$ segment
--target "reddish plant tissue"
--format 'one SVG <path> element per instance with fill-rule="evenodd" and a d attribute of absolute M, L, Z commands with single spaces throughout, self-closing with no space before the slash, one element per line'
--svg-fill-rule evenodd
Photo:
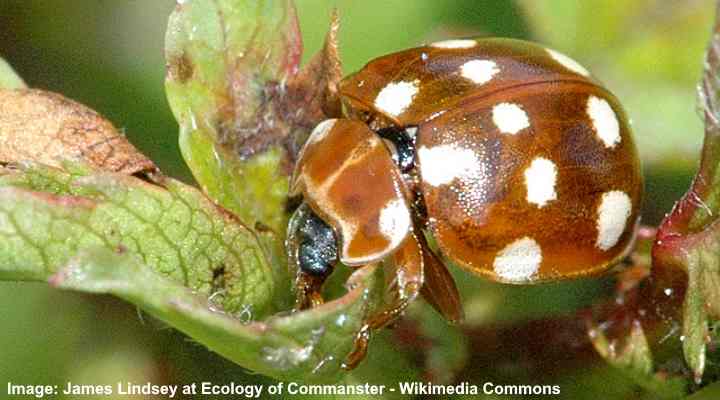
<path fill-rule="evenodd" d="M 596 308 L 590 323 L 590 333 L 597 347 L 612 361 L 621 358 L 623 352 L 641 351 L 650 361 L 650 372 L 662 381 L 677 375 L 692 377 L 696 384 L 701 384 L 706 367 L 706 347 L 713 342 L 708 326 L 710 318 L 718 318 L 720 287 L 716 286 L 720 234 L 717 216 L 720 211 L 718 196 L 720 192 L 718 168 L 720 164 L 720 104 L 718 75 L 720 71 L 720 25 L 716 22 L 706 55 L 705 70 L 699 88 L 705 123 L 705 137 L 699 170 L 689 190 L 664 219 L 655 233 L 652 229 L 643 230 L 635 253 L 629 260 L 631 267 L 620 276 L 615 300 Z M 636 341 L 632 340 L 633 332 L 642 334 L 647 342 L 648 349 L 638 350 Z M 598 336 L 609 341 L 604 350 Z M 684 353 L 685 362 L 678 356 Z"/>

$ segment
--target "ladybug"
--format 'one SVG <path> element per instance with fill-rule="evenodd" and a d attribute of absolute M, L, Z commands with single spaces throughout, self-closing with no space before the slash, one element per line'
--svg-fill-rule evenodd
<path fill-rule="evenodd" d="M 289 261 L 297 267 L 298 308 L 314 307 L 322 303 L 321 287 L 338 262 L 354 268 L 381 262 L 388 276 L 386 309 L 368 318 L 344 367 L 351 368 L 364 358 L 371 331 L 393 322 L 420 292 L 447 320 L 458 321 L 463 317 L 458 292 L 444 264 L 448 262 L 491 280 L 510 284 L 530 284 L 595 275 L 611 268 L 630 252 L 637 227 L 643 187 L 639 159 L 628 119 L 618 100 L 577 62 L 558 52 L 526 41 L 496 38 L 442 41 L 377 58 L 341 82 L 339 91 L 344 107 L 344 118 L 324 121 L 314 129 L 298 155 L 289 194 L 303 199 L 290 221 L 287 242 Z"/>

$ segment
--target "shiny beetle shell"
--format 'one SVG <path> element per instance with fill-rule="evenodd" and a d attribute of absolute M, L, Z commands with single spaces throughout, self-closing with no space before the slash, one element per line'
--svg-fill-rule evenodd
<path fill-rule="evenodd" d="M 300 154 L 290 190 L 290 195 L 303 194 L 305 200 L 317 214 L 337 230 L 342 238 L 340 249 L 340 260 L 347 265 L 362 265 L 381 259 L 397 248 L 409 233 L 412 223 L 401 176 L 389 155 L 388 151 L 380 137 L 370 130 L 364 122 L 340 119 L 324 121 L 313 132 Z"/>
<path fill-rule="evenodd" d="M 343 81 L 339 90 L 349 118 L 325 123 L 314 132 L 299 159 L 293 186 L 318 214 L 338 231 L 343 250 L 342 260 L 354 265 L 376 261 L 396 250 L 414 227 L 429 229 L 443 256 L 469 271 L 505 283 L 530 283 L 589 275 L 608 269 L 627 253 L 634 240 L 642 193 L 642 179 L 638 157 L 626 115 L 616 98 L 576 62 L 562 54 L 528 42 L 504 39 L 444 41 L 380 57 Z M 391 152 L 373 132 L 386 127 L 412 128 L 415 154 L 414 171 L 403 175 L 391 161 Z M 421 204 L 421 212 L 409 204 Z M 405 219 L 411 214 L 414 225 Z"/>

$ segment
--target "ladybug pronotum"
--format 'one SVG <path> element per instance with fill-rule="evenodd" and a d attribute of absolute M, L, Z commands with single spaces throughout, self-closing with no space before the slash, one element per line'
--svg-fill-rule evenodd
<path fill-rule="evenodd" d="M 470 272 L 499 282 L 525 284 L 587 276 L 607 270 L 626 255 L 633 244 L 642 192 L 642 178 L 636 148 L 625 113 L 616 98 L 575 61 L 560 53 L 528 42 L 506 39 L 444 41 L 380 57 L 342 81 L 339 92 L 345 107 L 345 118 L 321 122 L 301 149 L 291 181 L 290 196 L 302 196 L 303 202 L 290 221 L 288 237 L 289 261 L 297 267 L 298 308 L 320 305 L 322 284 L 338 262 L 355 267 L 382 262 L 389 276 L 387 309 L 368 319 L 345 366 L 351 368 L 364 358 L 370 332 L 393 321 L 420 292 L 445 318 L 455 321 L 462 317 L 458 292 L 443 262 L 448 260 Z M 431 250 L 424 233 L 430 234 L 438 248 Z"/>

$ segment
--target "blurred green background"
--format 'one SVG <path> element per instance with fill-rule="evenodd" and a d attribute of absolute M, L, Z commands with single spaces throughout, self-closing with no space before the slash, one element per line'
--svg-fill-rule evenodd
<path fill-rule="evenodd" d="M 296 0 L 306 47 L 305 60 L 321 47 L 331 9 L 337 6 L 341 16 L 341 52 L 346 73 L 357 69 L 373 57 L 438 39 L 466 36 L 505 36 L 541 41 L 573 57 L 590 68 L 621 99 L 633 121 L 647 176 L 645 222 L 655 224 L 685 190 L 693 173 L 702 136 L 701 122 L 696 111 L 695 88 L 713 15 L 713 2 L 709 0 L 589 0 L 507 1 L 485 0 Z M 78 1 L 2 0 L 0 4 L 0 53 L 32 87 L 60 92 L 99 111 L 126 132 L 131 141 L 157 162 L 165 172 L 190 182 L 192 178 L 181 160 L 176 142 L 177 126 L 165 101 L 163 46 L 165 23 L 175 3 L 170 0 Z M 101 384 L 122 381 L 166 383 L 216 382 L 268 382 L 266 378 L 252 374 L 212 354 L 183 335 L 145 316 L 133 307 L 109 297 L 81 295 L 50 290 L 43 285 L 23 283 L 0 283 L 0 384 L 9 381 L 26 384 L 63 384 L 69 380 L 80 383 Z M 566 313 L 591 303 L 594 297 L 606 292 L 608 280 L 583 281 L 536 287 L 510 287 L 482 282 L 455 271 L 462 288 L 471 327 L 514 322 Z M 565 398 L 596 398 L 599 392 L 610 398 L 637 398 L 641 396 L 630 381 L 601 365 L 590 368 L 561 369 L 540 383 L 561 383 Z M 469 356 L 446 354 L 437 357 L 460 366 L 462 379 L 499 379 L 521 376 L 522 365 L 496 364 L 474 353 Z M 423 320 L 429 331 L 447 331 L 443 321 Z M 465 346 L 449 343 L 445 348 L 463 353 Z M 401 367 L 392 376 L 404 377 Z M 377 349 L 390 347 L 378 341 Z M 483 351 L 471 346 L 472 352 Z"/>

